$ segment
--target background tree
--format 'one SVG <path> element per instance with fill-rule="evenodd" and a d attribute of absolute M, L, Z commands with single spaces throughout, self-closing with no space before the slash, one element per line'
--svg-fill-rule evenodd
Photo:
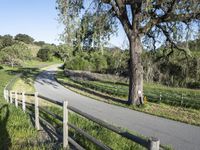
<path fill-rule="evenodd" d="M 13 67 L 15 65 L 20 65 L 24 60 L 28 60 L 31 59 L 31 54 L 28 48 L 25 44 L 18 42 L 20 43 L 16 43 L 11 46 L 8 46 L 4 48 L 0 51 L 0 60 L 2 64 L 7 64 Z"/>
<path fill-rule="evenodd" d="M 34 44 L 38 46 L 44 46 L 46 43 L 43 41 L 35 41 Z"/>
<path fill-rule="evenodd" d="M 0 37 L 0 49 L 4 48 L 8 46 L 10 46 L 14 44 L 14 40 L 12 36 L 8 34 L 7 35 L 1 36 Z"/>
<path fill-rule="evenodd" d="M 34 39 L 28 35 L 24 34 L 17 34 L 14 39 L 18 41 L 25 42 L 23 43 L 29 44 L 33 43 Z"/>
<path fill-rule="evenodd" d="M 188 47 L 184 48 L 177 44 L 189 37 L 192 31 L 197 31 L 194 26 L 198 28 L 200 16 L 200 0 L 190 0 L 192 1 L 184 0 L 140 0 L 142 1 L 134 0 L 91 0 L 91 2 L 95 4 L 96 8 L 92 7 L 92 11 L 96 11 L 100 13 L 97 14 L 106 13 L 110 17 L 114 17 L 118 19 L 123 27 L 129 41 L 130 49 L 129 74 L 129 93 L 128 104 L 135 104 L 143 102 L 138 100 L 143 97 L 143 75 L 142 54 L 143 48 L 141 40 L 144 44 L 144 45 L 150 49 L 156 49 L 160 42 L 169 47 L 170 47 L 171 51 L 167 54 L 169 55 L 173 53 L 175 48 L 182 51 L 186 54 L 185 55 L 189 54 Z M 81 9 L 84 9 L 85 4 L 83 0 L 71 0 L 67 1 L 63 0 L 57 0 L 58 5 L 58 9 L 60 12 L 59 16 L 70 16 L 71 14 L 75 14 L 80 17 L 82 17 L 76 14 L 80 14 Z M 69 22 L 69 18 L 63 18 L 63 21 Z M 101 23 L 104 24 L 103 20 Z"/>

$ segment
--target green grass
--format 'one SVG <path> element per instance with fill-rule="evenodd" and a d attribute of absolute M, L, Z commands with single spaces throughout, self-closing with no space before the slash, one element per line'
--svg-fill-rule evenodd
<path fill-rule="evenodd" d="M 29 93 L 33 93 L 35 92 L 35 88 L 34 88 L 33 84 L 37 75 L 44 69 L 49 66 L 61 62 L 58 60 L 56 60 L 52 62 L 44 62 L 33 60 L 32 61 L 28 61 L 24 62 L 24 66 L 20 68 L 15 69 L 10 71 L 12 73 L 22 73 L 22 75 L 17 80 L 12 87 L 12 90 L 23 92 L 24 91 Z"/>
<path fill-rule="evenodd" d="M 173 88 L 164 86 L 159 84 L 151 83 L 145 83 L 144 86 L 144 96 L 146 96 L 149 101 L 154 102 L 160 102 L 174 106 L 189 107 L 193 108 L 200 109 L 200 90 L 195 90 L 183 88 Z M 125 99 L 127 99 L 128 95 L 128 84 L 124 83 L 117 83 L 101 81 L 90 81 L 74 79 L 73 79 L 60 77 L 63 78 L 63 81 L 79 84 L 80 85 L 102 93 L 108 94 L 114 97 L 119 97 Z"/>
<path fill-rule="evenodd" d="M 50 62 L 45 62 L 45 63 L 37 61 L 32 61 L 30 62 L 26 62 L 25 66 L 20 68 L 12 68 L 8 66 L 2 66 L 5 68 L 2 70 L 0 70 L 0 149 L 34 149 L 38 150 L 43 149 L 53 149 L 55 145 L 54 143 L 47 143 L 49 144 L 43 143 L 46 140 L 42 138 L 44 136 L 43 133 L 38 133 L 35 129 L 33 124 L 32 123 L 28 114 L 23 112 L 19 107 L 17 110 L 13 104 L 9 104 L 4 100 L 3 95 L 3 90 L 7 83 L 12 80 L 15 76 L 16 75 L 20 73 L 24 74 L 14 82 L 13 83 L 10 88 L 19 91 L 34 92 L 33 82 L 36 76 L 40 71 L 40 69 L 38 68 L 49 66 L 47 65 L 55 64 L 55 61 L 54 63 Z"/>
<path fill-rule="evenodd" d="M 105 88 L 102 90 L 92 88 L 92 86 L 85 86 L 85 84 L 80 83 L 70 79 L 64 76 L 62 72 L 58 72 L 57 77 L 58 81 L 66 87 L 73 91 L 86 96 L 109 103 L 128 108 L 154 115 L 170 119 L 190 124 L 200 126 L 200 110 L 186 107 L 179 105 L 173 105 L 171 102 L 170 105 L 167 103 L 163 103 L 163 99 L 161 102 L 151 101 L 147 96 L 147 102 L 144 106 L 140 107 L 129 105 L 123 104 L 119 102 L 113 101 L 113 96 L 115 99 L 119 99 L 126 102 L 127 96 L 118 96 L 114 94 L 107 92 L 102 91 L 107 89 Z M 164 92 L 173 93 L 177 93 L 179 94 L 183 92 L 188 93 L 188 96 L 190 93 L 193 99 L 194 97 L 194 92 L 197 96 L 200 92 L 199 90 L 194 90 L 179 88 L 171 88 L 157 84 L 145 84 L 144 88 L 155 93 L 156 91 L 157 93 L 157 100 L 159 100 L 160 91 Z M 129 89 L 127 85 L 123 83 L 123 84 L 110 83 L 95 81 L 87 81 L 87 84 L 93 85 L 92 84 L 104 87 L 106 86 L 110 88 L 116 88 L 119 90 Z M 106 98 L 97 96 L 99 94 L 100 94 L 107 97 Z M 88 92 L 88 90 L 93 92 L 94 91 L 95 93 Z M 67 83 L 68 85 L 64 84 Z"/>
<path fill-rule="evenodd" d="M 36 60 L 32 60 L 24 62 L 23 67 L 30 68 L 42 68 L 58 63 L 63 63 L 61 61 L 55 58 L 54 59 L 53 61 L 44 62 Z"/>
<path fill-rule="evenodd" d="M 29 147 L 29 145 L 33 145 L 37 140 L 37 133 L 32 124 L 28 115 L 24 113 L 19 109 L 15 108 L 14 106 L 9 104 L 4 100 L 3 95 L 3 90 L 5 86 L 13 76 L 14 75 L 10 75 L 5 71 L 7 70 L 1 70 L 0 73 L 0 149 L 21 149 L 19 148 Z"/>

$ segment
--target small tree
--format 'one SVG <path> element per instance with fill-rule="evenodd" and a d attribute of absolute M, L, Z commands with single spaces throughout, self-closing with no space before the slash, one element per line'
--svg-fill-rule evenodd
<path fill-rule="evenodd" d="M 30 51 L 29 51 L 27 46 L 26 46 L 22 43 L 17 43 L 10 46 L 6 47 L 0 51 L 0 61 L 5 64 L 11 65 L 13 67 L 15 65 L 19 65 L 25 60 L 27 60 L 31 58 L 31 54 Z"/>

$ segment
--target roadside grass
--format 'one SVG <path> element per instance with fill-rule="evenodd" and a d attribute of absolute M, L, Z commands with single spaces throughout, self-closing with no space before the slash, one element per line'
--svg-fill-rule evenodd
<path fill-rule="evenodd" d="M 144 95 L 149 101 L 154 102 L 160 102 L 174 106 L 174 105 L 183 107 L 200 109 L 200 90 L 196 90 L 181 88 L 173 88 L 164 86 L 159 84 L 147 83 L 145 84 L 144 85 Z M 77 83 L 77 84 L 102 93 L 111 95 L 113 97 L 119 97 L 123 99 L 127 99 L 129 90 L 128 88 L 128 84 L 124 83 L 117 83 L 102 81 L 91 81 L 79 79 L 75 79 L 69 78 L 68 80 L 72 81 L 72 83 Z"/>
<path fill-rule="evenodd" d="M 34 147 L 34 144 L 37 143 L 37 133 L 32 124 L 28 114 L 23 113 L 20 109 L 15 108 L 14 106 L 7 103 L 4 99 L 3 94 L 3 90 L 6 85 L 14 76 L 10 74 L 5 70 L 1 70 L 0 73 L 0 149 L 13 149 L 30 148 Z"/>
<path fill-rule="evenodd" d="M 23 67 L 18 67 L 20 68 L 14 67 L 12 68 L 8 66 L 3 65 L 4 69 L 0 70 L 0 149 L 33 149 L 37 150 L 44 149 L 53 149 L 55 145 L 53 144 L 55 143 L 48 143 L 47 145 L 48 140 L 42 138 L 44 137 L 43 133 L 37 132 L 34 127 L 33 123 L 29 114 L 25 113 L 20 109 L 18 107 L 18 109 L 13 105 L 9 104 L 4 100 L 3 93 L 4 88 L 17 74 L 22 73 L 22 76 L 15 81 L 13 83 L 11 86 L 13 90 L 16 90 L 20 92 L 23 91 L 30 92 L 34 92 L 33 82 L 36 76 L 40 71 L 38 68 L 45 67 L 56 63 L 54 62 L 47 62 L 33 61 L 31 62 L 26 62 L 27 64 Z"/>
<path fill-rule="evenodd" d="M 92 88 L 78 82 L 70 79 L 70 78 L 64 76 L 62 71 L 61 71 L 57 73 L 57 80 L 66 87 L 73 91 L 86 96 L 109 103 L 139 111 L 158 116 L 190 124 L 200 126 L 200 110 L 198 109 L 189 108 L 176 105 L 173 106 L 172 104 L 168 105 L 168 104 L 162 102 L 152 101 L 154 102 L 149 101 L 148 96 L 144 106 L 139 107 L 137 106 L 130 106 L 123 103 L 126 102 L 127 96 L 118 96 L 118 95 L 107 92 L 103 92 L 103 90 L 99 90 L 98 88 Z M 177 93 L 179 94 L 184 92 L 191 96 L 191 102 L 195 95 L 195 97 L 200 95 L 200 91 L 199 90 L 195 90 L 179 88 L 172 88 L 160 85 L 154 84 L 145 84 L 144 86 L 144 90 L 151 92 L 152 91 L 153 92 L 157 91 L 157 97 L 158 101 L 159 99 L 160 92 Z M 118 94 L 120 89 L 124 90 L 126 88 L 128 92 L 128 87 L 125 83 L 117 84 L 109 82 L 109 83 L 102 82 L 98 81 L 83 81 L 85 82 L 97 85 L 110 86 L 111 88 L 118 89 Z M 104 90 L 106 89 L 105 87 Z M 99 96 L 96 95 L 101 95 Z"/>

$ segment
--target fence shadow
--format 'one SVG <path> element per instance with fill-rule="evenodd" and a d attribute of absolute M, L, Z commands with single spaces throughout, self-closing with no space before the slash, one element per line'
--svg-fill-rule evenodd
<path fill-rule="evenodd" d="M 45 144 L 48 144 L 48 148 L 49 147 L 52 149 L 59 149 L 61 148 L 61 144 L 62 142 L 61 138 L 58 133 L 55 133 L 55 128 L 53 129 L 46 124 L 41 120 L 40 121 L 40 128 L 41 128 L 38 132 L 40 137 L 37 142 L 37 145 L 41 145 L 41 146 Z M 34 110 L 29 107 L 28 109 L 28 107 L 26 108 L 30 111 L 26 113 L 30 114 L 29 115 L 32 125 L 35 126 L 35 117 L 33 112 Z"/>
<path fill-rule="evenodd" d="M 8 119 L 10 115 L 10 111 L 9 110 L 8 105 L 2 105 L 4 106 L 0 107 L 0 149 L 4 150 L 8 150 L 11 147 L 12 143 L 11 144 L 11 139 L 7 130 L 7 125 Z M 5 112 L 5 116 L 4 114 Z"/>

